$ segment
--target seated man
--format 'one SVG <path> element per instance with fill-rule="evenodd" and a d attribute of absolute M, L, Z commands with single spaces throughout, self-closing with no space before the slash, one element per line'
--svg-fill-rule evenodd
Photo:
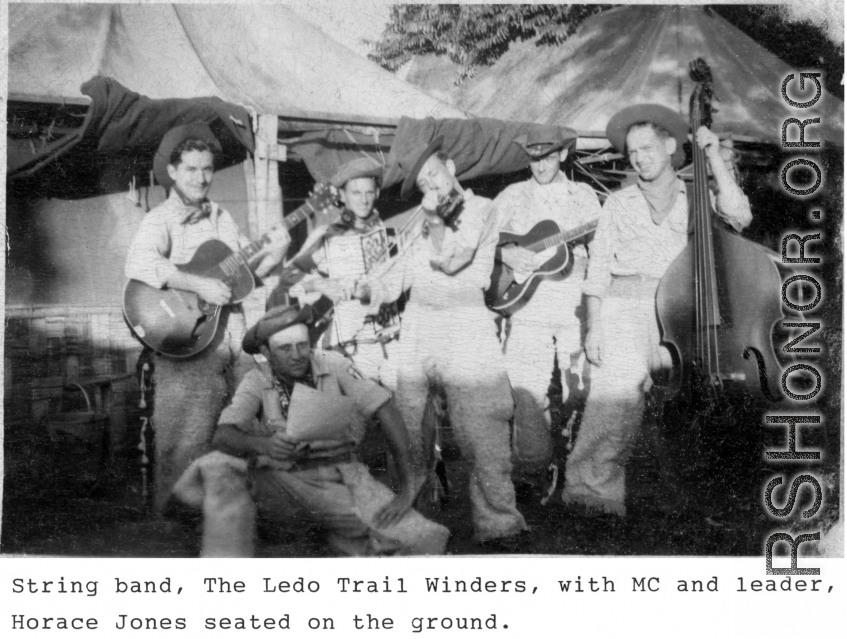
<path fill-rule="evenodd" d="M 389 392 L 372 381 L 363 379 L 347 359 L 335 352 L 312 351 L 307 325 L 312 319 L 311 306 L 300 310 L 290 307 L 273 308 L 244 336 L 244 352 L 264 355 L 269 365 L 249 372 L 239 386 L 231 404 L 222 412 L 212 446 L 218 450 L 197 461 L 175 487 L 175 494 L 191 505 L 204 505 L 203 556 L 251 556 L 253 551 L 252 538 L 256 508 L 270 519 L 288 525 L 313 522 L 327 530 L 331 547 L 340 553 L 355 556 L 398 554 L 441 554 L 444 550 L 450 531 L 409 509 L 415 497 L 410 475 L 409 442 L 403 422 Z M 337 399 L 345 397 L 355 406 L 348 416 L 349 436 L 335 441 L 301 441 L 286 434 L 288 414 L 297 383 Z M 401 488 L 397 495 L 373 478 L 355 456 L 355 449 L 371 416 L 376 416 L 397 459 Z M 249 497 L 248 484 L 252 485 L 252 501 Z"/>

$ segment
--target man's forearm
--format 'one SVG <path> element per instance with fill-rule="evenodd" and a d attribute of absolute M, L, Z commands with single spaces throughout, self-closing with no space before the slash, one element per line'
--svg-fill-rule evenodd
<path fill-rule="evenodd" d="M 165 284 L 167 287 L 180 289 L 195 292 L 202 284 L 203 277 L 178 270 L 174 270 L 166 279 Z"/>
<path fill-rule="evenodd" d="M 602 306 L 602 302 L 601 298 L 591 295 L 586 295 L 586 302 L 587 326 L 590 329 L 599 326 Z"/>
<path fill-rule="evenodd" d="M 235 426 L 230 424 L 219 424 L 216 429 L 212 444 L 212 448 L 237 457 L 250 457 L 258 455 L 269 455 L 271 442 L 268 437 L 249 435 L 243 432 Z"/>
<path fill-rule="evenodd" d="M 451 254 L 440 258 L 440 269 L 448 275 L 453 275 L 470 263 L 474 257 L 475 251 L 471 249 L 461 248 L 451 252 Z"/>
<path fill-rule="evenodd" d="M 710 156 L 709 161 L 711 167 L 718 193 L 716 198 L 719 211 L 722 215 L 728 221 L 739 231 L 749 226 L 752 221 L 752 214 L 748 200 L 719 155 Z"/>

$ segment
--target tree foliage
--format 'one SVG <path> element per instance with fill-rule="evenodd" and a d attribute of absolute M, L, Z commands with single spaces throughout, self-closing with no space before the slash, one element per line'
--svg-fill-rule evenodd
<path fill-rule="evenodd" d="M 457 84 L 474 75 L 479 68 L 492 65 L 507 51 L 511 43 L 538 37 L 538 46 L 562 44 L 588 16 L 611 8 L 615 5 L 435 5 L 392 5 L 390 12 L 390 20 L 379 41 L 369 43 L 374 49 L 368 57 L 390 71 L 398 69 L 415 55 L 446 55 L 461 68 L 456 79 Z M 798 23 L 780 6 L 737 5 L 713 5 L 703 10 L 713 10 L 792 66 L 823 69 L 823 81 L 829 90 L 842 99 L 844 91 L 841 82 L 844 70 L 843 43 L 835 43 L 827 39 L 820 27 L 807 23 Z"/>
<path fill-rule="evenodd" d="M 612 7 L 608 5 L 436 5 L 392 5 L 390 13 L 390 21 L 379 41 L 368 43 L 374 48 L 369 58 L 390 71 L 395 71 L 414 56 L 428 54 L 445 55 L 460 67 L 457 83 L 473 76 L 480 67 L 490 66 L 508 50 L 510 43 L 539 37 L 538 46 L 562 44 L 586 17 Z"/>
<path fill-rule="evenodd" d="M 843 42 L 837 43 L 828 38 L 825 30 L 819 25 L 801 21 L 792 17 L 785 7 L 778 5 L 712 5 L 712 9 L 795 69 L 806 71 L 813 70 L 823 71 L 822 82 L 828 91 L 843 100 L 844 96 L 844 87 L 841 82 L 844 74 L 844 51 Z"/>

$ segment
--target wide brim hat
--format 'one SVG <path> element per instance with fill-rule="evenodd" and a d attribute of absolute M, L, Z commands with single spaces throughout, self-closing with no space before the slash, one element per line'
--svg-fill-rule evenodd
<path fill-rule="evenodd" d="M 578 136 L 575 130 L 565 127 L 551 127 L 534 127 L 530 132 L 522 134 L 516 137 L 513 142 L 521 146 L 531 159 L 539 159 L 558 151 L 571 148 L 576 144 Z"/>
<path fill-rule="evenodd" d="M 330 179 L 330 184 L 337 188 L 341 188 L 349 181 L 353 179 L 369 177 L 374 178 L 379 186 L 382 182 L 384 171 L 384 166 L 376 160 L 369 157 L 361 157 L 347 162 L 341 165 L 334 175 Z"/>
<path fill-rule="evenodd" d="M 307 304 L 300 308 L 289 306 L 279 306 L 267 311 L 259 321 L 247 331 L 242 341 L 242 350 L 249 354 L 259 354 L 260 346 L 266 343 L 271 336 L 293 325 L 300 324 L 310 325 L 313 320 L 313 311 L 311 306 Z"/>
<path fill-rule="evenodd" d="M 430 157 L 441 149 L 444 140 L 443 136 L 438 136 L 427 144 L 420 143 L 413 146 L 405 158 L 399 161 L 400 168 L 406 174 L 401 189 L 401 199 L 408 199 L 412 193 L 415 186 L 417 176 L 425 163 Z"/>
<path fill-rule="evenodd" d="M 628 107 L 620 111 L 611 118 L 606 129 L 607 138 L 620 153 L 626 155 L 626 135 L 632 125 L 647 122 L 655 124 L 670 133 L 677 140 L 677 148 L 672 157 L 672 165 L 674 169 L 678 169 L 683 165 L 685 157 L 684 144 L 688 141 L 689 125 L 679 113 L 667 107 L 656 104 L 641 104 Z"/>
<path fill-rule="evenodd" d="M 190 138 L 202 140 L 208 144 L 216 154 L 222 153 L 222 147 L 207 124 L 201 121 L 197 121 L 192 123 L 176 127 L 169 130 L 162 139 L 154 157 L 153 168 L 154 175 L 158 183 L 167 189 L 174 184 L 168 173 L 167 167 L 174 149 L 185 140 Z"/>

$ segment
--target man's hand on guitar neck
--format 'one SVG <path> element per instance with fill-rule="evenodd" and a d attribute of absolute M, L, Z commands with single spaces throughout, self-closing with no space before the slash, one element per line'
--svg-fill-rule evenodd
<path fill-rule="evenodd" d="M 220 306 L 228 304 L 232 296 L 230 287 L 218 279 L 204 277 L 180 271 L 176 271 L 172 276 L 168 278 L 167 286 L 171 288 L 176 288 L 193 292 L 197 294 L 200 298 L 209 303 Z"/>
<path fill-rule="evenodd" d="M 524 273 L 531 273 L 535 271 L 543 265 L 547 259 L 544 255 L 537 254 L 525 248 L 514 245 L 508 245 L 501 248 L 500 253 L 500 258 L 503 263 L 514 271 Z"/>

